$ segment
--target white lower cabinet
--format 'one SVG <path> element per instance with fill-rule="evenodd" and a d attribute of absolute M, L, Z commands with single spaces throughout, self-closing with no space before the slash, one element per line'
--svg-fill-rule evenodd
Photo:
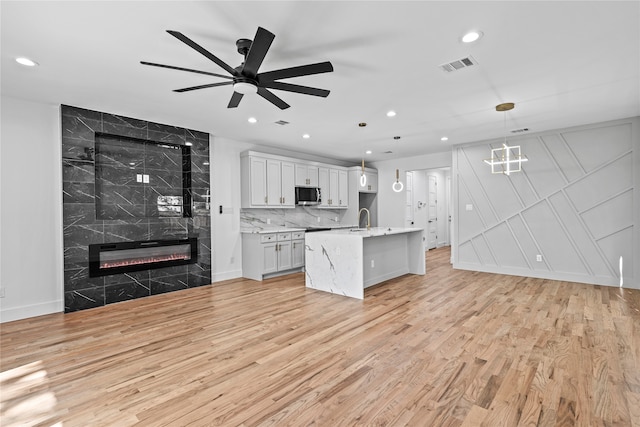
<path fill-rule="evenodd" d="M 261 280 L 266 276 L 274 276 L 280 273 L 290 272 L 295 269 L 299 269 L 304 266 L 304 231 L 298 231 L 296 232 L 288 232 L 266 233 L 259 234 L 255 233 L 244 233 L 242 236 L 242 251 L 243 277 L 255 280 Z"/>
<path fill-rule="evenodd" d="M 291 250 L 292 256 L 291 255 L 292 263 L 292 268 L 304 267 L 305 263 L 305 239 L 304 241 L 305 233 L 303 232 L 292 232 L 292 246 Z"/>

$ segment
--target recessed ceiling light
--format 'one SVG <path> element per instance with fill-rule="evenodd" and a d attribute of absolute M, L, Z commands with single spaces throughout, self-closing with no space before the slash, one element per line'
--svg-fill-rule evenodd
<path fill-rule="evenodd" d="M 248 117 L 248 122 L 253 124 L 257 123 L 257 119 L 254 117 L 250 117 L 249 119 Z"/>
<path fill-rule="evenodd" d="M 372 151 L 370 150 L 368 150 L 364 153 L 368 154 L 372 154 Z"/>
<path fill-rule="evenodd" d="M 309 139 L 310 137 L 310 135 L 308 134 L 304 134 L 301 136 L 305 139 Z"/>
<path fill-rule="evenodd" d="M 441 141 L 448 141 L 448 137 L 445 136 L 441 138 Z"/>
<path fill-rule="evenodd" d="M 365 122 L 361 122 L 357 125 L 360 127 L 366 127 L 367 125 L 367 123 Z"/>
<path fill-rule="evenodd" d="M 398 140 L 402 138 L 399 136 L 394 136 L 393 138 L 394 140 Z"/>
<path fill-rule="evenodd" d="M 391 110 L 386 113 L 387 117 L 392 117 L 396 116 L 396 112 L 392 110 Z"/>
<path fill-rule="evenodd" d="M 28 58 L 24 57 L 18 57 L 15 61 L 22 65 L 30 67 L 34 67 L 34 66 L 38 65 L 36 62 Z"/>
<path fill-rule="evenodd" d="M 465 43 L 471 43 L 476 41 L 482 37 L 483 33 L 479 31 L 470 31 L 463 36 L 461 40 Z"/>
<path fill-rule="evenodd" d="M 191 142 L 185 142 L 185 145 L 187 146 L 191 146 L 194 144 Z"/>
<path fill-rule="evenodd" d="M 203 163 L 204 166 L 210 165 L 210 163 L 206 161 L 204 162 Z"/>

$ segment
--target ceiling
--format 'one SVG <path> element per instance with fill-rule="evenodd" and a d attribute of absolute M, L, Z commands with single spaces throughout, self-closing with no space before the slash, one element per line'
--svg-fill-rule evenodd
<path fill-rule="evenodd" d="M 468 1 L 257 1 L 103 1 L 1 1 L 1 95 L 45 103 L 70 105 L 205 131 L 219 137 L 354 162 L 363 157 L 370 161 L 448 151 L 452 145 L 502 137 L 515 129 L 529 128 L 529 133 L 640 115 L 640 2 L 586 1 Z M 252 39 L 259 25 L 276 34 L 260 72 L 330 60 L 335 72 L 284 80 L 291 83 L 331 90 L 327 98 L 273 91 L 292 106 L 282 111 L 259 96 L 245 96 L 237 109 L 226 109 L 232 93 L 231 85 L 175 94 L 174 89 L 222 81 L 215 77 L 140 65 L 141 60 L 225 74 L 222 69 L 165 31 L 178 30 L 235 68 L 242 60 L 234 45 L 238 38 Z M 438 65 L 472 55 L 477 65 L 447 74 Z M 473 44 L 461 43 L 462 35 L 472 29 L 483 31 L 483 37 Z M 26 68 L 13 61 L 18 56 L 27 56 L 39 63 L 38 67 Z M 494 111 L 496 104 L 513 101 L 517 108 L 505 114 Z M 394 118 L 386 117 L 388 109 L 398 112 Z M 254 125 L 247 122 L 249 116 L 259 119 Z M 274 123 L 280 119 L 290 123 L 283 126 Z"/>

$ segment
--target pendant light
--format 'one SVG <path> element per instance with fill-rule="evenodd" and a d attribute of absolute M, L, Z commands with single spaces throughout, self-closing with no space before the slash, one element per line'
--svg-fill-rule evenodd
<path fill-rule="evenodd" d="M 501 148 L 491 149 L 491 158 L 483 161 L 491 167 L 491 173 L 496 174 L 500 173 L 508 176 L 512 173 L 521 171 L 522 163 L 528 161 L 527 157 L 522 155 L 520 146 L 508 146 L 507 143 L 506 118 L 506 112 L 513 109 L 516 105 L 513 103 L 504 103 L 496 106 L 495 109 L 499 112 L 504 112 L 504 130 L 505 132 L 504 141 Z"/>
<path fill-rule="evenodd" d="M 365 174 L 364 165 L 364 159 L 362 159 L 361 168 L 360 185 L 361 187 L 365 187 L 367 183 L 367 178 Z M 363 128 L 367 126 L 367 122 L 360 122 L 359 124 L 358 122 L 358 127 Z"/>
<path fill-rule="evenodd" d="M 402 191 L 404 187 L 403 183 L 399 180 L 399 169 L 396 169 L 396 180 L 392 183 L 392 188 L 394 192 L 398 193 Z M 399 141 L 401 137 L 399 136 L 394 136 L 393 139 L 397 141 Z"/>
<path fill-rule="evenodd" d="M 362 164 L 360 181 L 360 185 L 361 187 L 365 187 L 366 186 L 367 178 L 365 174 L 364 165 L 364 159 L 362 159 Z"/>
<path fill-rule="evenodd" d="M 394 192 L 401 192 L 403 189 L 403 183 L 399 181 L 399 169 L 396 169 L 396 181 L 393 183 L 392 188 Z"/>

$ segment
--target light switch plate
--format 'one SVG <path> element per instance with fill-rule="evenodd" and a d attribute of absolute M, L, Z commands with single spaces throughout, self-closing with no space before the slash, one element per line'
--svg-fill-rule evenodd
<path fill-rule="evenodd" d="M 466 204 L 466 211 L 472 211 L 473 209 L 473 205 L 471 204 Z"/>
<path fill-rule="evenodd" d="M 136 176 L 136 180 L 138 183 L 142 183 L 143 182 L 143 178 L 142 174 L 137 174 Z"/>
<path fill-rule="evenodd" d="M 149 183 L 149 176 L 148 174 L 144 174 L 143 177 L 143 183 Z"/>

